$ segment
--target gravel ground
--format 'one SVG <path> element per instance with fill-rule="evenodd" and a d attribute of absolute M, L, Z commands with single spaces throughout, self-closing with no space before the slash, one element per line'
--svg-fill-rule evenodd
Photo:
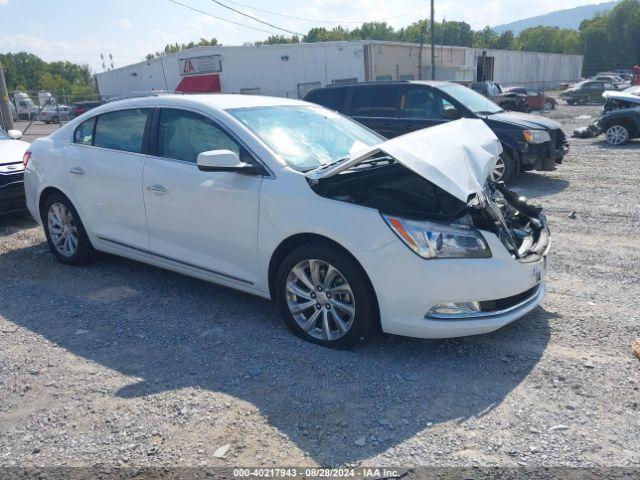
<path fill-rule="evenodd" d="M 631 344 L 640 334 L 637 300 L 640 296 L 640 142 L 613 150 L 599 139 L 571 140 L 571 153 L 555 172 L 523 174 L 516 188 L 544 205 L 552 226 L 553 240 L 549 289 L 543 308 L 492 334 L 461 339 L 433 341 L 382 336 L 351 352 L 336 352 L 304 343 L 288 333 L 272 303 L 207 283 L 108 255 L 90 267 L 74 268 L 59 264 L 48 251 L 41 229 L 25 217 L 0 218 L 0 466 L 85 466 L 97 464 L 125 466 L 292 466 L 353 464 L 383 466 L 640 466 L 640 361 L 632 355 Z M 567 132 L 590 121 L 576 116 L 597 114 L 597 107 L 561 107 L 550 115 L 562 121 Z"/>

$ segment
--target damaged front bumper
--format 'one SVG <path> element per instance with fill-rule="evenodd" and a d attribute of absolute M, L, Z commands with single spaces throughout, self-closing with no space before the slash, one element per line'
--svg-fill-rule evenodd
<path fill-rule="evenodd" d="M 569 151 L 569 146 L 564 135 L 558 133 L 555 135 L 562 135 L 559 138 L 553 137 L 552 141 L 539 144 L 535 144 L 527 145 L 524 149 L 520 151 L 520 160 L 521 169 L 527 171 L 527 170 L 550 171 L 555 169 L 555 165 L 562 163 L 563 158 Z"/>
<path fill-rule="evenodd" d="M 415 255 L 401 242 L 395 242 L 378 251 L 360 254 L 359 259 L 368 272 L 383 272 L 370 277 L 378 296 L 383 331 L 394 334 L 424 338 L 445 338 L 480 334 L 493 331 L 521 317 L 538 306 L 544 297 L 546 289 L 547 257 L 550 247 L 550 236 L 546 219 L 539 208 L 533 206 L 501 184 L 487 186 L 487 190 L 470 201 L 468 214 L 459 220 L 466 222 L 472 221 L 482 234 L 491 252 L 490 258 L 449 258 L 426 260 Z"/>

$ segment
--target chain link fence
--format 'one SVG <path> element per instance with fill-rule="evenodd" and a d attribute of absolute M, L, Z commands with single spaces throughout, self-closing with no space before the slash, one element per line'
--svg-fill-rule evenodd
<path fill-rule="evenodd" d="M 25 140 L 32 140 L 36 138 L 49 135 L 76 116 L 103 103 L 97 95 L 76 95 L 63 91 L 58 92 L 42 91 L 18 91 L 8 93 L 14 129 L 21 130 Z M 8 125 L 3 118 L 3 125 Z"/>

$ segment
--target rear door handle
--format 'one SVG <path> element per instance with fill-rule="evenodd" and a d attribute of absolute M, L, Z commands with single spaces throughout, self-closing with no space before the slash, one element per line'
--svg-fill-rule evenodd
<path fill-rule="evenodd" d="M 78 167 L 74 167 L 69 170 L 69 173 L 77 175 L 83 175 L 85 172 L 82 168 Z"/>
<path fill-rule="evenodd" d="M 147 191 L 162 194 L 168 194 L 170 190 L 166 189 L 163 185 L 157 184 L 153 184 L 155 185 L 150 185 L 146 187 Z"/>

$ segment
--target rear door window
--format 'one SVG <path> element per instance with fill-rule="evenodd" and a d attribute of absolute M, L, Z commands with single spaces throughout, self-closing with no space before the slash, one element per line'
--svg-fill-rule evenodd
<path fill-rule="evenodd" d="M 149 109 L 128 109 L 126 110 L 116 111 L 103 114 L 98 116 L 95 131 L 94 146 L 135 153 L 142 153 L 143 140 Z"/>
<path fill-rule="evenodd" d="M 326 89 L 320 89 L 310 92 L 305 100 L 325 107 L 336 111 L 341 112 L 344 110 L 344 106 L 347 88 L 328 88 Z"/>
<path fill-rule="evenodd" d="M 351 104 L 351 115 L 358 117 L 399 117 L 399 90 L 397 86 L 389 85 L 385 86 L 357 87 L 353 89 Z"/>

